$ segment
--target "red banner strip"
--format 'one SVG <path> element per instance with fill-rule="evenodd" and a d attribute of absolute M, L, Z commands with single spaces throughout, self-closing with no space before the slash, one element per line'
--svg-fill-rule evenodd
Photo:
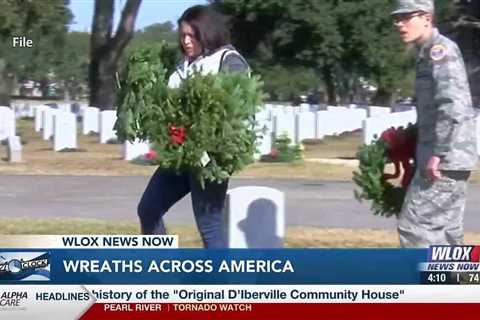
<path fill-rule="evenodd" d="M 230 320 L 281 319 L 366 319 L 370 320 L 399 319 L 455 319 L 467 318 L 478 310 L 479 304 L 452 303 L 448 304 L 405 303 L 359 304 L 329 304 L 251 303 L 100 303 L 96 303 L 79 319 L 84 320 L 108 319 L 125 320 L 141 319 L 146 320 L 152 319 L 193 320 Z"/>

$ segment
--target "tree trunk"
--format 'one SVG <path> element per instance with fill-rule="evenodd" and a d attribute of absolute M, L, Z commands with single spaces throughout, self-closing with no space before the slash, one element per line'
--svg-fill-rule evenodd
<path fill-rule="evenodd" d="M 90 66 L 90 105 L 100 108 L 102 110 L 110 110 L 115 109 L 116 101 L 115 73 L 117 69 L 117 62 L 110 59 L 112 58 L 100 56 L 96 61 L 92 60 Z"/>
<path fill-rule="evenodd" d="M 112 37 L 112 30 L 114 7 L 114 0 L 95 0 L 95 10 L 92 25 L 89 77 L 90 95 L 90 105 L 100 108 L 102 110 L 115 109 L 116 105 L 116 75 L 119 59 L 124 49 L 133 36 L 135 22 L 141 2 L 141 0 L 128 0 L 125 5 L 116 33 Z"/>
<path fill-rule="evenodd" d="M 333 106 L 337 105 L 337 97 L 336 88 L 333 75 L 332 68 L 328 67 L 324 67 L 322 71 L 323 77 L 323 79 L 325 82 L 327 93 L 328 104 Z"/>
<path fill-rule="evenodd" d="M 6 64 L 4 59 L 0 58 L 0 106 L 10 106 L 11 98 L 11 89 L 9 84 L 10 80 L 7 73 L 5 69 Z"/>
<path fill-rule="evenodd" d="M 378 88 L 378 89 L 372 101 L 373 105 L 380 106 L 391 107 L 393 100 L 393 93 L 391 89 L 387 88 Z"/>

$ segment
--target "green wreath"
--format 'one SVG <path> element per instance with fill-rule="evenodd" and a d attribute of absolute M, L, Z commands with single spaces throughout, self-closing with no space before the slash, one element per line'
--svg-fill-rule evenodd
<path fill-rule="evenodd" d="M 122 88 L 121 110 L 120 114 L 122 135 L 132 141 L 136 138 L 147 139 L 153 144 L 157 155 L 156 162 L 160 167 L 177 171 L 188 170 L 196 174 L 202 186 L 206 180 L 220 182 L 226 180 L 232 173 L 240 170 L 253 161 L 253 155 L 256 150 L 257 131 L 255 127 L 255 115 L 262 104 L 262 82 L 256 77 L 251 77 L 243 73 L 225 73 L 203 75 L 199 72 L 195 72 L 184 81 L 178 89 L 168 89 L 165 74 L 166 69 L 157 57 L 162 55 L 161 51 L 153 56 L 150 51 L 139 60 L 139 53 L 135 53 L 137 58 L 129 68 L 133 72 L 127 73 L 126 83 Z M 138 71 L 134 67 L 138 60 L 146 63 L 141 77 L 138 77 Z M 133 75 L 137 75 L 136 80 L 132 79 Z"/>
<path fill-rule="evenodd" d="M 371 209 L 375 215 L 379 215 L 389 217 L 400 213 L 405 197 L 407 188 L 412 178 L 414 170 L 414 158 L 417 132 L 415 126 L 409 125 L 406 129 L 400 128 L 392 128 L 382 133 L 381 137 L 369 145 L 362 145 L 359 149 L 357 156 L 359 163 L 359 170 L 353 172 L 353 180 L 361 190 L 354 190 L 355 197 L 358 201 L 367 200 L 371 201 Z M 387 181 L 391 178 L 398 178 L 400 175 L 400 164 L 405 171 L 400 187 Z M 395 164 L 395 174 L 392 175 L 384 173 L 386 164 L 392 162 Z"/>

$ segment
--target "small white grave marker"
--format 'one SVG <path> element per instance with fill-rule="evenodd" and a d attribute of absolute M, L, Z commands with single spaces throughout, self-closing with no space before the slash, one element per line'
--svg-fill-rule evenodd
<path fill-rule="evenodd" d="M 284 194 L 280 190 L 265 187 L 250 186 L 235 188 L 228 191 L 225 214 L 228 244 L 229 248 L 278 248 L 283 246 L 283 240 L 285 233 L 285 213 Z"/>
<path fill-rule="evenodd" d="M 113 129 L 114 126 L 116 121 L 116 111 L 111 110 L 108 110 L 100 112 L 100 143 L 106 143 L 111 140 L 117 139 L 116 133 Z"/>
<path fill-rule="evenodd" d="M 83 134 L 86 135 L 92 132 L 96 133 L 100 133 L 99 126 L 100 128 L 99 121 L 99 114 L 100 110 L 98 108 L 94 107 L 87 107 L 83 109 L 83 116 L 82 120 L 83 124 Z"/>
<path fill-rule="evenodd" d="M 137 139 L 133 143 L 129 141 L 125 141 L 124 145 L 123 146 L 123 159 L 129 161 L 134 159 L 145 154 L 150 151 L 150 145 L 148 141 L 141 141 Z"/>
<path fill-rule="evenodd" d="M 9 138 L 8 136 L 7 152 L 7 156 L 8 162 L 14 163 L 18 162 L 22 162 L 22 147 L 21 143 L 20 138 L 19 136 L 10 136 Z"/>
<path fill-rule="evenodd" d="M 68 112 L 57 112 L 54 116 L 54 151 L 60 151 L 64 149 L 77 149 L 77 130 L 76 115 L 72 113 Z"/>

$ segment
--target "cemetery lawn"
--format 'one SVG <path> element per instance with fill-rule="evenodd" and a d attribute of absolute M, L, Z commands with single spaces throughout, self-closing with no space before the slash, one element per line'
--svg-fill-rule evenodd
<path fill-rule="evenodd" d="M 17 120 L 17 131 L 21 138 L 23 145 L 22 157 L 25 163 L 15 164 L 7 163 L 3 153 L 0 162 L 0 175 L 78 175 L 121 176 L 150 176 L 157 167 L 134 164 L 123 160 L 121 156 L 122 145 L 118 144 L 100 144 L 96 135 L 85 136 L 79 131 L 78 136 L 78 150 L 71 152 L 54 152 L 52 148 L 52 142 L 43 140 L 40 133 L 34 132 L 32 120 Z M 304 142 L 305 149 L 304 154 L 305 161 L 294 163 L 272 163 L 258 162 L 251 165 L 235 176 L 242 178 L 294 178 L 339 181 L 351 181 L 355 166 L 351 163 L 361 142 L 361 133 L 357 131 L 336 137 L 327 137 L 322 140 L 308 140 Z M 343 164 L 335 164 L 314 162 L 318 159 L 340 159 Z M 480 172 L 474 172 L 470 181 L 480 182 Z"/>
<path fill-rule="evenodd" d="M 359 147 L 362 143 L 362 135 L 361 131 L 357 131 L 350 133 L 346 133 L 339 136 L 327 136 L 321 140 L 308 139 L 303 142 L 305 149 L 304 153 L 306 158 L 329 158 L 352 159 L 356 159 L 356 153 Z"/>
<path fill-rule="evenodd" d="M 22 156 L 25 163 L 17 164 L 8 164 L 5 158 L 0 159 L 0 174 L 41 175 L 89 175 L 112 176 L 150 176 L 157 167 L 134 164 L 123 160 L 121 156 L 122 145 L 118 144 L 98 144 L 98 136 L 94 135 L 85 136 L 79 131 L 77 136 L 78 150 L 71 152 L 54 152 L 52 148 L 52 142 L 43 140 L 40 133 L 34 132 L 32 120 L 17 120 L 17 131 L 21 138 L 23 145 Z M 339 180 L 351 180 L 353 168 L 347 166 L 316 163 L 306 161 L 297 163 L 254 163 L 238 174 L 238 177 L 251 178 L 301 178 Z M 329 146 L 322 143 L 315 143 L 306 153 L 306 157 L 311 153 L 320 156 L 321 152 L 315 149 L 328 150 Z"/>
<path fill-rule="evenodd" d="M 289 227 L 287 231 L 286 240 L 286 247 L 296 248 L 319 247 L 335 247 L 344 248 L 367 247 L 399 247 L 397 234 L 393 231 L 361 229 L 357 230 L 347 229 L 328 229 L 308 227 Z M 42 219 L 20 218 L 0 218 L 0 223 L 2 227 L 2 234 L 6 235 L 27 234 L 107 234 L 139 234 L 138 221 L 114 221 L 87 219 L 68 219 L 62 218 Z M 180 247 L 201 247 L 200 238 L 194 226 L 168 226 L 168 233 L 179 235 Z M 465 237 L 465 243 L 480 243 L 480 234 L 467 233 Z M 0 246 L 6 245 L 7 239 L 0 236 Z M 19 245 L 16 239 L 14 244 Z"/>

